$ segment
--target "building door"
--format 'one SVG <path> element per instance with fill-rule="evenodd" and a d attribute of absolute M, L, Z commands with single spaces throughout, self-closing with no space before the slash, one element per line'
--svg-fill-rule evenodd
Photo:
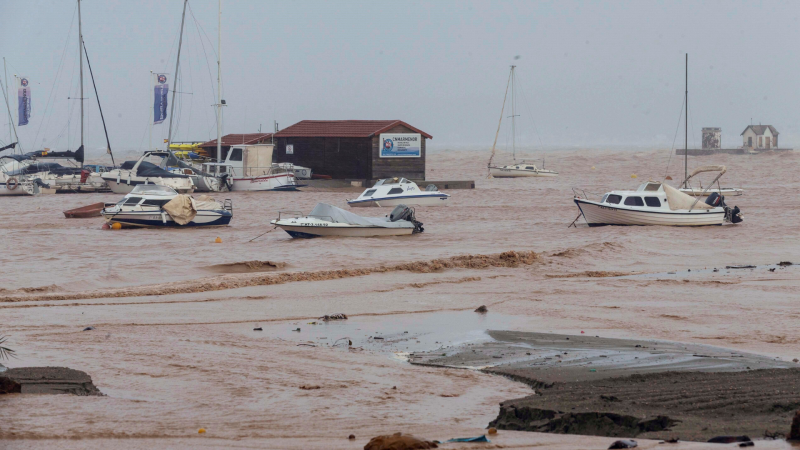
<path fill-rule="evenodd" d="M 760 136 L 758 138 L 758 148 L 763 148 L 763 138 L 764 137 Z"/>
<path fill-rule="evenodd" d="M 765 139 L 766 143 L 766 148 L 769 149 L 771 148 L 771 139 L 770 137 L 766 137 Z"/>
<path fill-rule="evenodd" d="M 751 135 L 749 138 L 748 136 L 748 147 L 752 148 L 753 146 L 753 139 Z"/>

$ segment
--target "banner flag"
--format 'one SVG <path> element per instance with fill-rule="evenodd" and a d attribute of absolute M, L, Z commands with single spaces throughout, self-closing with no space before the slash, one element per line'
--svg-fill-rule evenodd
<path fill-rule="evenodd" d="M 27 77 L 22 77 L 18 79 L 18 126 L 23 126 L 28 124 L 31 113 L 31 88 L 29 85 L 29 81 Z"/>
<path fill-rule="evenodd" d="M 167 82 L 167 78 L 166 74 L 155 74 L 154 101 L 154 124 L 160 124 L 167 118 L 167 97 L 169 89 L 169 85 Z"/>

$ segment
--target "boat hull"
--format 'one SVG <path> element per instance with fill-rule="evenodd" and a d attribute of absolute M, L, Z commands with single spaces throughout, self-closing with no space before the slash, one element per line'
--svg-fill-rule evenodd
<path fill-rule="evenodd" d="M 219 211 L 200 210 L 192 221 L 184 225 L 177 224 L 168 214 L 154 211 L 129 211 L 116 213 L 103 210 L 101 214 L 109 224 L 119 223 L 124 227 L 181 227 L 216 226 L 224 226 L 229 224 L 232 218 L 232 214 L 228 211 L 219 210 Z"/>
<path fill-rule="evenodd" d="M 394 198 L 385 198 L 365 200 L 358 200 L 348 201 L 349 207 L 394 207 L 403 204 L 409 206 L 446 206 L 450 197 L 445 194 L 432 194 L 434 195 L 402 196 Z"/>
<path fill-rule="evenodd" d="M 369 237 L 410 235 L 414 232 L 414 227 L 408 228 L 392 228 L 370 227 L 344 226 L 311 226 L 283 225 L 277 224 L 281 228 L 294 238 L 307 238 L 336 236 L 347 237 Z"/>
<path fill-rule="evenodd" d="M 610 225 L 629 225 L 694 226 L 722 225 L 725 219 L 725 211 L 720 208 L 713 210 L 699 210 L 695 212 L 679 212 L 645 211 L 613 207 L 575 198 L 575 202 L 590 227 Z"/>
<path fill-rule="evenodd" d="M 546 170 L 537 170 L 515 169 L 509 169 L 497 167 L 491 167 L 489 170 L 490 175 L 495 178 L 510 178 L 533 177 L 552 177 L 559 176 L 557 172 Z"/>
<path fill-rule="evenodd" d="M 276 175 L 268 175 L 257 177 L 253 177 L 233 178 L 231 191 L 262 191 L 285 190 L 296 190 L 296 185 L 294 175 L 289 173 L 283 173 Z"/>
<path fill-rule="evenodd" d="M 26 196 L 35 195 L 36 193 L 32 186 L 17 185 L 15 189 L 9 189 L 5 183 L 0 183 L 0 196 Z"/>
<path fill-rule="evenodd" d="M 93 218 L 101 216 L 101 212 L 106 206 L 104 202 L 99 202 L 94 204 L 93 204 L 71 210 L 63 211 L 65 218 Z"/>

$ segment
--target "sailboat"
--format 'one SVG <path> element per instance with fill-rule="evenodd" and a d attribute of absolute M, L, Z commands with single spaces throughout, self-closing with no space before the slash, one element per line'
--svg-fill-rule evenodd
<path fill-rule="evenodd" d="M 51 151 L 47 149 L 16 155 L 6 156 L 7 161 L 3 166 L 7 184 L 11 182 L 11 177 L 22 186 L 30 182 L 36 185 L 33 190 L 41 193 L 96 192 L 108 189 L 106 184 L 99 174 L 84 167 L 84 136 L 85 132 L 84 121 L 84 67 L 83 60 L 85 55 L 105 134 L 107 145 L 107 150 L 114 164 L 114 159 L 94 77 L 82 33 L 81 6 L 81 0 L 77 1 L 78 21 L 79 76 L 80 92 L 80 147 L 75 151 Z M 63 166 L 55 162 L 44 162 L 41 160 L 75 160 L 80 166 Z"/>
<path fill-rule="evenodd" d="M 490 159 L 488 163 L 488 167 L 489 175 L 496 178 L 540 177 L 554 177 L 558 175 L 558 172 L 545 169 L 543 158 L 541 168 L 534 164 L 524 161 L 517 162 L 515 142 L 516 138 L 516 115 L 515 76 L 515 70 L 516 66 L 512 65 L 510 71 L 507 87 L 497 131 L 493 145 Z M 509 84 L 511 88 L 511 108 L 512 134 L 512 147 L 514 163 L 502 166 L 492 165 L 492 161 L 495 155 L 497 141 L 501 127 L 506 101 L 508 97 Z"/>

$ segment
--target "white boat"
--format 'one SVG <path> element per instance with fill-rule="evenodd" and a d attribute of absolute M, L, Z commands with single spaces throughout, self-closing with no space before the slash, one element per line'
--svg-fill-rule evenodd
<path fill-rule="evenodd" d="M 272 164 L 273 144 L 255 144 L 253 145 L 239 145 L 231 146 L 223 163 L 206 163 L 210 172 L 216 173 L 216 167 L 219 167 L 219 173 L 223 174 L 227 173 L 232 191 L 292 191 L 301 186 L 296 183 L 295 175 L 291 165 Z"/>
<path fill-rule="evenodd" d="M 188 195 L 183 195 L 166 186 L 150 184 L 146 185 L 136 185 L 120 202 L 112 206 L 104 208 L 100 213 L 109 225 L 118 223 L 124 227 L 176 227 L 219 226 L 228 225 L 232 218 L 232 201 L 227 200 L 222 204 L 204 195 L 196 199 Z"/>
<path fill-rule="evenodd" d="M 644 225 L 689 226 L 721 225 L 725 222 L 738 223 L 743 219 L 738 207 L 731 208 L 725 205 L 723 198 L 717 194 L 712 194 L 703 203 L 699 197 L 691 197 L 666 184 L 650 181 L 640 185 L 636 191 L 612 191 L 604 195 L 601 201 L 591 201 L 576 194 L 574 199 L 589 227 L 609 225 Z"/>
<path fill-rule="evenodd" d="M 312 178 L 312 169 L 303 166 L 295 165 L 291 163 L 277 163 L 278 167 L 288 170 L 293 171 L 296 179 L 308 180 Z"/>
<path fill-rule="evenodd" d="M 679 190 L 685 194 L 697 197 L 706 197 L 713 192 L 717 192 L 719 195 L 728 196 L 739 196 L 743 195 L 743 189 L 737 188 L 721 188 L 718 183 L 718 188 L 713 188 L 713 184 L 718 181 L 718 179 L 726 170 L 725 166 L 703 166 L 694 170 L 680 185 L 685 186 Z M 703 189 L 702 185 L 698 188 L 691 187 L 687 184 L 691 178 L 700 173 L 707 172 L 716 172 L 721 171 L 720 175 L 715 178 L 710 185 L 711 186 Z"/>
<path fill-rule="evenodd" d="M 537 167 L 536 165 L 523 162 L 502 166 L 489 166 L 489 174 L 495 178 L 506 178 L 529 177 L 553 177 L 558 176 L 558 173 L 554 171 Z"/>
<path fill-rule="evenodd" d="M 553 177 L 558 176 L 558 172 L 544 168 L 544 159 L 542 159 L 542 169 L 526 161 L 516 162 L 516 117 L 518 117 L 516 109 L 515 84 L 516 86 L 515 69 L 517 67 L 512 65 L 507 86 L 506 94 L 501 111 L 501 115 L 492 149 L 488 165 L 489 177 L 500 178 L 546 177 Z M 501 166 L 493 165 L 492 162 L 495 155 L 497 140 L 500 132 L 509 86 L 511 89 L 511 122 L 512 152 L 514 163 Z"/>
<path fill-rule="evenodd" d="M 429 185 L 424 191 L 420 190 L 417 184 L 404 178 L 379 179 L 375 185 L 365 191 L 355 199 L 346 201 L 350 207 L 393 207 L 402 204 L 420 206 L 435 206 L 446 205 L 450 195 L 439 192 L 435 185 Z"/>
<path fill-rule="evenodd" d="M 172 173 L 144 159 L 154 156 L 165 158 L 169 157 L 169 152 L 163 151 L 147 151 L 136 161 L 126 161 L 118 168 L 102 173 L 101 177 L 108 185 L 112 192 L 119 194 L 131 193 L 134 188 L 139 185 L 157 185 L 170 187 L 179 193 L 192 193 L 195 187 L 189 175 L 177 173 Z"/>
<path fill-rule="evenodd" d="M 294 238 L 310 238 L 327 236 L 360 237 L 393 236 L 408 235 L 424 232 L 422 223 L 417 221 L 414 215 L 414 210 L 404 205 L 398 205 L 387 217 L 371 218 L 363 217 L 328 204 L 318 203 L 310 214 L 304 216 L 300 213 L 283 211 L 279 212 L 279 218 L 270 222 L 274 225 L 281 228 Z"/>

